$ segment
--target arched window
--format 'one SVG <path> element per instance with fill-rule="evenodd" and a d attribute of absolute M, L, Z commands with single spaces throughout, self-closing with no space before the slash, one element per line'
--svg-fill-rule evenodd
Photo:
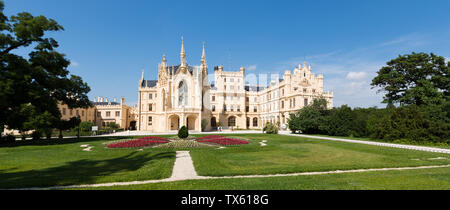
<path fill-rule="evenodd" d="M 179 83 L 178 92 L 179 101 L 178 102 L 179 106 L 187 106 L 188 104 L 188 88 L 186 82 L 184 80 Z"/>
<path fill-rule="evenodd" d="M 256 118 L 253 118 L 253 127 L 257 127 L 258 125 L 258 118 L 254 117 Z"/>
<path fill-rule="evenodd" d="M 229 117 L 228 120 L 228 125 L 229 127 L 234 126 L 236 126 L 236 119 L 233 115 L 232 117 Z"/>

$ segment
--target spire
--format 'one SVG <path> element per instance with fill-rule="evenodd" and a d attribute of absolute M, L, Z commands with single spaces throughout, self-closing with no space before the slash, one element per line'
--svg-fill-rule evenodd
<path fill-rule="evenodd" d="M 181 51 L 180 56 L 181 64 L 182 66 L 186 66 L 186 55 L 184 46 L 184 42 L 183 37 L 181 37 L 182 41 Z"/>
<path fill-rule="evenodd" d="M 142 80 L 144 80 L 144 69 L 142 69 L 141 81 Z"/>
<path fill-rule="evenodd" d="M 167 61 L 164 53 L 162 59 L 161 63 L 162 67 L 166 67 L 167 65 Z"/>
<path fill-rule="evenodd" d="M 205 48 L 205 44 L 203 41 L 203 49 L 202 53 L 201 62 L 202 64 L 206 64 L 206 57 Z"/>

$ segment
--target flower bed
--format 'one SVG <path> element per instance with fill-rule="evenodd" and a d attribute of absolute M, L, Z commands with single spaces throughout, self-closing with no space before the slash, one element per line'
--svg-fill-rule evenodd
<path fill-rule="evenodd" d="M 227 146 L 229 145 L 233 145 L 248 144 L 249 142 L 243 140 L 225 137 L 223 136 L 214 135 L 212 136 L 206 136 L 196 139 L 197 142 L 204 143 L 209 143 L 223 145 Z"/>
<path fill-rule="evenodd" d="M 188 140 L 176 140 L 178 141 L 173 141 L 169 143 L 156 146 L 156 148 L 176 149 L 183 148 L 195 148 L 210 147 L 209 145 L 203 144 L 196 141 Z"/>
<path fill-rule="evenodd" d="M 164 144 L 170 142 L 167 139 L 159 137 L 147 136 L 149 137 L 144 137 L 132 140 L 116 143 L 110 144 L 106 147 L 111 148 L 128 148 L 145 147 L 158 144 Z"/>

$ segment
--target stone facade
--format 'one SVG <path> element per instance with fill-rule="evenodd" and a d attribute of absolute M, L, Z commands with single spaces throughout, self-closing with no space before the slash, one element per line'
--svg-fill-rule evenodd
<path fill-rule="evenodd" d="M 199 66 L 189 66 L 186 61 L 186 54 L 183 41 L 182 42 L 179 65 L 169 66 L 164 55 L 158 67 L 158 80 L 145 80 L 143 71 L 138 86 L 139 98 L 137 108 L 133 111 L 135 115 L 137 130 L 142 130 L 156 132 L 166 132 L 178 129 L 182 126 L 187 126 L 189 130 L 201 131 L 202 120 L 207 122 L 206 130 L 213 130 L 220 126 L 226 129 L 260 129 L 268 122 L 286 124 L 290 113 L 294 113 L 303 107 L 311 103 L 313 99 L 321 96 L 327 100 L 329 108 L 333 107 L 333 92 L 323 92 L 323 74 L 314 75 L 311 71 L 311 66 L 305 63 L 294 68 L 293 72 L 288 70 L 284 72 L 283 79 L 272 80 L 268 86 L 252 86 L 245 83 L 245 68 L 241 68 L 237 71 L 224 71 L 223 66 L 214 67 L 214 82 L 213 86 L 208 80 L 208 66 L 206 60 L 206 55 L 204 46 Z"/>

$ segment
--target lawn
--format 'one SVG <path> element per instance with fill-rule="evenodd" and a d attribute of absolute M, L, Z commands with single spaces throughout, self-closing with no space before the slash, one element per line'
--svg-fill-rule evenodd
<path fill-rule="evenodd" d="M 238 135 L 252 140 L 249 145 L 233 147 L 222 150 L 202 150 L 192 151 L 191 154 L 198 175 L 211 176 L 243 175 L 260 174 L 272 174 L 317 171 L 345 170 L 354 169 L 397 167 L 433 165 L 450 164 L 450 155 L 385 147 L 316 139 L 311 139 L 292 136 L 256 134 L 249 135 Z M 263 140 L 267 140 L 268 146 L 262 148 L 258 143 Z M 447 158 L 445 159 L 431 160 L 429 159 L 439 157 Z"/>
<path fill-rule="evenodd" d="M 53 140 L 44 140 L 36 142 L 24 143 L 9 147 L 0 147 L 0 189 L 32 187 L 40 187 L 117 182 L 150 180 L 167 178 L 171 175 L 177 149 L 170 147 L 150 147 L 142 149 L 112 149 L 106 148 L 106 143 L 121 141 L 126 137 L 108 137 L 104 138 L 92 138 Z M 291 173 L 298 172 L 343 170 L 373 168 L 417 166 L 450 164 L 450 155 L 368 145 L 304 138 L 292 136 L 257 134 L 229 135 L 246 140 L 250 143 L 245 145 L 227 146 L 224 150 L 212 146 L 193 148 L 182 148 L 190 151 L 198 175 L 213 176 Z M 206 189 L 207 185 L 212 184 L 225 189 L 297 189 L 303 187 L 307 189 L 317 187 L 341 189 L 354 189 L 348 183 L 363 181 L 374 174 L 382 174 L 382 178 L 386 172 L 373 172 L 369 173 L 333 175 L 334 178 L 320 186 L 321 177 L 328 177 L 328 175 L 314 176 L 242 179 L 234 179 L 228 184 L 222 179 L 214 180 L 192 181 L 155 184 L 148 187 L 159 189 L 170 189 L 187 184 L 186 190 L 192 185 L 192 189 Z M 434 180 L 435 171 L 439 172 L 435 181 L 448 186 L 448 178 L 450 174 L 449 168 L 431 170 L 430 181 Z M 416 177 L 418 183 L 426 183 L 428 169 L 424 170 L 405 186 L 412 186 Z M 396 172 L 392 174 L 393 179 L 401 179 L 403 172 Z M 83 151 L 82 144 L 93 148 L 90 152 Z M 263 140 L 267 140 L 267 146 L 262 148 L 259 143 Z M 264 183 L 268 181 L 284 183 L 270 183 L 264 188 Z M 311 181 L 311 185 L 304 185 L 307 181 Z M 380 186 L 376 183 L 366 186 Z"/>
<path fill-rule="evenodd" d="M 279 177 L 263 178 L 248 178 L 196 180 L 183 181 L 136 185 L 93 188 L 83 188 L 80 190 L 450 190 L 450 169 L 446 168 L 437 168 L 435 169 L 426 169 L 398 171 L 369 172 L 340 174 L 317 175 L 309 176 Z"/>
<path fill-rule="evenodd" d="M 127 181 L 157 179 L 163 179 L 171 176 L 173 166 L 175 158 L 175 152 L 171 151 L 160 151 L 148 149 L 141 151 L 137 149 L 109 149 L 102 143 L 120 139 L 117 137 L 111 138 L 83 138 L 79 140 L 74 139 L 54 140 L 44 140 L 26 145 L 11 147 L 0 147 L 0 189 L 11 188 L 59 186 L 78 184 L 86 184 Z M 82 151 L 84 148 L 79 146 L 89 144 L 92 148 L 90 152 Z"/>

